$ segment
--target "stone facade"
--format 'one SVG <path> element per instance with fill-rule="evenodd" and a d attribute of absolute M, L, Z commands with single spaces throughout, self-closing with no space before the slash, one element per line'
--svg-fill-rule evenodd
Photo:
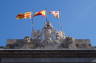
<path fill-rule="evenodd" d="M 73 50 L 68 49 L 54 50 L 39 50 L 25 49 L 3 49 L 5 50 L 0 50 L 0 63 L 96 63 L 96 50 L 94 49 L 88 50 L 84 49 L 86 50 L 78 49 L 71 49 Z"/>

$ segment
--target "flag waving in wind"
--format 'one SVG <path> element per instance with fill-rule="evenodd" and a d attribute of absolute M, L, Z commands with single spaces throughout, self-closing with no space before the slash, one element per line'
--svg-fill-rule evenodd
<path fill-rule="evenodd" d="M 55 18 L 59 18 L 60 17 L 59 13 L 60 15 L 60 11 L 50 11 L 49 14 L 52 14 Z"/>
<path fill-rule="evenodd" d="M 40 11 L 35 13 L 33 16 L 38 16 L 39 15 L 46 16 L 46 10 L 42 10 Z"/>
<path fill-rule="evenodd" d="M 32 12 L 24 12 L 26 13 L 21 13 L 16 16 L 16 19 L 27 19 L 32 18 Z"/>
<path fill-rule="evenodd" d="M 24 14 L 21 13 L 17 15 L 16 18 L 17 19 L 24 19 Z"/>
<path fill-rule="evenodd" d="M 25 11 L 24 16 L 25 19 L 33 17 L 32 16 L 32 12 L 26 12 Z"/>

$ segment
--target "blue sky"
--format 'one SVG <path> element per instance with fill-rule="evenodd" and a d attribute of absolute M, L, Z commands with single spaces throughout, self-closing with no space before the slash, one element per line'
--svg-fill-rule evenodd
<path fill-rule="evenodd" d="M 16 15 L 19 13 L 23 13 L 25 12 L 34 10 L 34 12 L 37 11 L 45 9 L 49 10 L 47 11 L 54 10 L 59 10 L 60 8 L 61 12 L 61 17 L 60 21 L 62 22 L 62 27 L 65 34 L 65 35 L 80 39 L 89 39 L 91 40 L 91 44 L 94 46 L 96 46 L 96 28 L 95 30 L 96 24 L 96 0 L 0 0 L 0 46 L 2 46 L 6 45 L 6 40 L 9 39 L 20 39 L 18 38 L 22 39 L 25 36 L 29 36 L 31 35 L 32 27 L 32 22 L 31 24 L 30 19 L 22 20 L 16 20 Z M 34 27 L 37 29 L 41 29 L 43 25 L 45 20 L 47 20 L 44 17 L 40 16 L 36 16 L 34 19 Z M 59 21 L 52 16 L 53 15 L 48 15 L 48 18 L 52 23 L 55 27 L 55 29 L 59 30 L 58 22 Z"/>

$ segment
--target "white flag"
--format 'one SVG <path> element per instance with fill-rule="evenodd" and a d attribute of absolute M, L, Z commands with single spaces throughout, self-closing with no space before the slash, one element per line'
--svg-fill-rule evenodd
<path fill-rule="evenodd" d="M 32 18 L 32 12 L 25 12 L 24 14 L 24 18 L 27 19 L 28 18 Z"/>
<path fill-rule="evenodd" d="M 59 14 L 60 11 L 50 11 L 49 14 L 52 14 L 55 18 L 59 18 L 60 17 Z"/>

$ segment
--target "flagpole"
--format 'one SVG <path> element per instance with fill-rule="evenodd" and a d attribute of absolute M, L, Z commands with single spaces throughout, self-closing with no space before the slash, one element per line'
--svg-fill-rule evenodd
<path fill-rule="evenodd" d="M 59 17 L 58 19 L 61 31 L 63 31 L 61 20 L 61 11 L 59 8 L 59 15 L 60 19 Z"/>
<path fill-rule="evenodd" d="M 33 25 L 34 27 L 34 22 L 33 15 L 31 15 L 31 19 L 32 27 L 31 38 L 33 37 L 32 33 L 34 29 Z M 32 12 L 33 13 L 34 13 L 33 9 Z"/>
<path fill-rule="evenodd" d="M 47 7 L 45 10 L 46 10 L 46 23 L 48 20 L 47 11 Z"/>
<path fill-rule="evenodd" d="M 33 23 L 34 19 L 32 18 L 31 17 L 32 27 L 32 31 L 34 28 L 33 26 L 34 22 Z"/>
<path fill-rule="evenodd" d="M 48 16 L 46 14 L 46 23 L 48 20 Z"/>

